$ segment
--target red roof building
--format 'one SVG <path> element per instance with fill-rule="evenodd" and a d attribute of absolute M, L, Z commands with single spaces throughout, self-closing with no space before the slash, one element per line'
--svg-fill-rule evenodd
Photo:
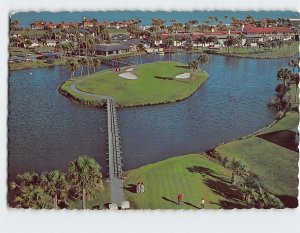
<path fill-rule="evenodd" d="M 242 30 L 244 34 L 276 34 L 280 33 L 285 34 L 290 34 L 295 32 L 291 29 L 287 27 L 271 27 L 259 28 L 249 25 L 245 25 Z"/>

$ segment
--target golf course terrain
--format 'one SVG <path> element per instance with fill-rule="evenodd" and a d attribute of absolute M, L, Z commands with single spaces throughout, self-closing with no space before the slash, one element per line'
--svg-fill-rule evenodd
<path fill-rule="evenodd" d="M 124 187 L 124 193 L 126 198 L 131 204 L 133 209 L 200 209 L 200 202 L 202 197 L 206 201 L 205 208 L 211 209 L 228 208 L 247 208 L 247 204 L 242 201 L 242 194 L 237 187 L 230 183 L 231 175 L 230 170 L 210 160 L 202 154 L 192 154 L 172 158 L 162 161 L 144 166 L 127 172 Z M 145 186 L 145 193 L 136 193 L 136 189 L 135 185 L 140 182 L 143 182 Z M 181 206 L 177 205 L 177 195 L 182 192 L 184 196 L 183 202 Z"/>
<path fill-rule="evenodd" d="M 108 70 L 94 73 L 88 76 L 83 76 L 67 81 L 61 86 L 60 91 L 74 100 L 85 104 L 94 105 L 100 105 L 101 100 L 101 96 L 107 96 L 112 97 L 115 99 L 117 106 L 130 106 L 149 105 L 175 102 L 186 98 L 193 94 L 208 77 L 206 72 L 196 70 L 193 78 L 192 71 L 185 64 L 169 61 L 161 61 L 151 63 L 143 64 L 133 67 L 133 71 L 127 72 L 124 68 L 120 71 Z M 136 79 L 128 79 L 121 77 L 125 72 L 137 77 Z M 190 73 L 192 77 L 184 78 L 176 78 L 176 76 L 185 73 Z M 71 88 L 75 84 L 77 91 Z"/>
<path fill-rule="evenodd" d="M 229 160 L 234 158 L 239 160 L 251 170 L 257 174 L 264 187 L 283 201 L 286 206 L 293 207 L 297 206 L 298 184 L 298 162 L 299 160 L 298 145 L 295 141 L 295 130 L 298 126 L 299 122 L 299 111 L 288 111 L 284 117 L 271 127 L 263 130 L 257 134 L 245 139 L 229 142 L 216 148 L 216 151 L 223 156 L 227 156 Z M 293 86 L 290 91 L 292 104 L 292 106 L 299 106 L 299 99 L 295 97 L 295 87 Z"/>

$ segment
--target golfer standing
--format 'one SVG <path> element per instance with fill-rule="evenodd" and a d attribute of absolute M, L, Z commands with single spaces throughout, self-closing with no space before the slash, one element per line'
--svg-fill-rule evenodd
<path fill-rule="evenodd" d="M 183 201 L 184 194 L 180 193 L 178 196 L 178 205 L 181 205 L 182 199 Z"/>

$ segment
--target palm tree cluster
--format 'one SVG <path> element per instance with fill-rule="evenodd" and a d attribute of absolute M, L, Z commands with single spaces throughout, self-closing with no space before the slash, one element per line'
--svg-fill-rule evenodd
<path fill-rule="evenodd" d="M 246 44 L 243 44 L 243 39 L 244 41 L 245 37 L 244 35 L 240 35 L 236 37 L 234 37 L 229 35 L 226 38 L 225 42 L 224 40 L 224 46 L 227 47 L 227 52 L 229 55 L 230 49 L 230 47 L 235 47 L 235 48 L 244 46 L 245 45 L 248 47 L 248 45 Z M 250 43 L 249 46 L 250 48 Z"/>
<path fill-rule="evenodd" d="M 200 64 L 201 64 L 201 68 L 202 70 L 204 69 L 204 65 L 209 63 L 209 59 L 208 55 L 203 53 L 199 53 L 199 54 L 196 60 L 190 60 L 188 64 L 189 67 L 192 71 L 192 75 L 193 83 L 194 85 L 195 75 L 195 70 L 197 70 L 199 65 Z"/>
<path fill-rule="evenodd" d="M 284 208 L 284 204 L 277 197 L 272 194 L 264 187 L 260 181 L 258 176 L 254 172 L 247 170 L 246 166 L 242 164 L 242 162 L 233 158 L 233 160 L 228 164 L 228 168 L 231 169 L 232 174 L 231 183 L 232 183 L 239 187 L 243 196 L 243 201 L 249 205 L 258 208 Z"/>
<path fill-rule="evenodd" d="M 20 28 L 20 21 L 18 20 L 11 20 L 11 19 L 10 17 L 9 24 L 9 30 L 19 30 Z"/>
<path fill-rule="evenodd" d="M 296 100 L 298 95 L 299 75 L 299 57 L 298 59 L 294 59 L 289 62 L 288 65 L 292 68 L 292 72 L 290 69 L 286 68 L 282 68 L 278 71 L 277 75 L 277 79 L 282 82 L 275 87 L 276 96 L 267 104 L 271 107 L 274 107 L 279 111 L 280 115 L 279 117 L 282 117 L 283 113 L 288 109 L 291 103 L 290 102 L 290 95 L 289 93 L 290 87 L 293 83 L 294 84 L 296 89 L 295 98 L 295 102 Z"/>
<path fill-rule="evenodd" d="M 69 163 L 67 175 L 64 173 L 57 170 L 47 171 L 40 174 L 33 172 L 25 172 L 17 175 L 16 180 L 10 183 L 10 190 L 12 194 L 12 206 L 18 208 L 46 208 L 48 209 L 53 208 L 57 209 L 66 207 L 68 204 L 68 198 L 75 197 L 80 198 L 82 202 L 82 209 L 87 209 L 86 200 L 92 200 L 96 191 L 103 191 L 104 187 L 102 181 L 101 167 L 95 160 L 87 156 L 81 156 Z"/>
<path fill-rule="evenodd" d="M 293 40 L 292 39 L 284 41 L 280 39 L 276 39 L 270 40 L 271 39 L 268 40 L 256 42 L 259 49 L 264 48 L 265 50 L 269 50 L 273 51 L 274 48 L 283 48 L 284 50 L 284 46 L 287 45 L 289 49 L 292 44 Z M 229 53 L 231 47 L 238 48 L 245 46 L 248 50 L 251 46 L 251 41 L 250 41 L 246 39 L 245 43 L 243 43 L 243 41 L 245 38 L 245 36 L 243 35 L 239 35 L 238 37 L 234 37 L 229 35 L 226 38 L 225 42 L 224 40 L 224 45 L 227 49 L 227 53 Z"/>
<path fill-rule="evenodd" d="M 292 25 L 290 20 L 288 19 L 281 18 L 275 19 L 270 19 L 268 18 L 256 20 L 253 16 L 249 15 L 244 19 L 239 19 L 235 17 L 232 17 L 231 20 L 231 26 L 233 26 L 233 28 L 237 28 L 244 24 L 249 24 L 253 26 L 260 27 L 291 27 Z"/>
<path fill-rule="evenodd" d="M 87 57 L 87 56 L 79 59 L 73 58 L 68 58 L 66 62 L 66 64 L 70 72 L 70 78 L 71 80 L 75 78 L 75 73 L 80 67 L 80 76 L 82 76 L 84 67 L 86 67 L 88 76 L 90 74 L 90 70 L 92 67 L 94 72 L 96 72 L 96 68 L 97 70 L 101 65 L 101 59 L 100 59 L 96 57 Z"/>
<path fill-rule="evenodd" d="M 213 149 L 208 151 L 207 150 L 207 155 L 216 162 L 221 164 L 224 168 L 225 167 L 231 170 L 231 178 L 230 183 L 235 186 L 239 188 L 236 194 L 236 198 L 245 203 L 248 207 L 265 208 L 283 208 L 284 206 L 282 202 L 265 188 L 260 181 L 258 176 L 247 168 L 241 161 L 233 158 L 230 162 L 227 157 L 220 154 L 215 150 Z"/>
<path fill-rule="evenodd" d="M 273 51 L 274 48 L 280 48 L 278 49 L 283 48 L 284 50 L 284 46 L 287 45 L 289 49 L 292 44 L 293 40 L 292 39 L 284 41 L 285 40 L 278 39 L 274 39 L 272 40 L 265 40 L 267 41 L 258 42 L 258 45 L 259 49 L 262 48 L 266 49 L 264 50 L 269 50 Z"/>

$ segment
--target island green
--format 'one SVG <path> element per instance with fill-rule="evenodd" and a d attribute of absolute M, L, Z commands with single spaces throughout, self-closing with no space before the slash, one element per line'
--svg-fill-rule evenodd
<path fill-rule="evenodd" d="M 119 72 L 112 70 L 107 70 L 76 78 L 73 80 L 68 80 L 61 86 L 60 91 L 64 94 L 79 102 L 93 105 L 97 105 L 97 101 L 101 106 L 101 96 L 108 96 L 115 99 L 117 106 L 131 106 L 150 105 L 175 102 L 186 98 L 193 94 L 208 77 L 208 74 L 204 71 L 195 71 L 194 78 L 180 79 L 176 78 L 176 75 L 190 72 L 192 77 L 192 71 L 184 64 L 178 62 L 168 61 L 160 61 L 156 62 L 138 65 L 131 72 L 139 78 L 131 80 L 119 77 L 119 74 L 126 72 L 124 69 Z M 75 83 L 76 89 L 71 87 Z M 91 95 L 97 95 L 100 97 L 94 96 Z"/>

